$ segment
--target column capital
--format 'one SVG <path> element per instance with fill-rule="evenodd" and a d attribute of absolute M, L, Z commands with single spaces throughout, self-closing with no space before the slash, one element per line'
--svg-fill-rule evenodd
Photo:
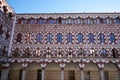
<path fill-rule="evenodd" d="M 82 70 L 85 66 L 85 63 L 79 63 L 80 70 L 81 68 Z"/>
<path fill-rule="evenodd" d="M 44 69 L 46 68 L 47 64 L 48 63 L 41 63 L 41 68 Z"/>
<path fill-rule="evenodd" d="M 102 70 L 103 70 L 104 66 L 104 63 L 99 63 L 97 64 L 99 69 Z"/>
<path fill-rule="evenodd" d="M 22 62 L 22 67 L 25 68 L 29 65 L 28 64 L 27 62 Z"/>
<path fill-rule="evenodd" d="M 120 71 L 120 63 L 118 64 L 117 65 L 117 66 Z"/>
<path fill-rule="evenodd" d="M 66 63 L 61 63 L 59 64 L 61 68 L 61 70 L 64 70 L 65 64 Z"/>

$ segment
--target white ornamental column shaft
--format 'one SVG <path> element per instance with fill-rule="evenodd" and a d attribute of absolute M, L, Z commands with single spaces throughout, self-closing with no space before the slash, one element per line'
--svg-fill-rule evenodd
<path fill-rule="evenodd" d="M 105 80 L 104 76 L 104 72 L 103 67 L 104 69 L 104 64 L 103 63 L 99 63 L 98 66 L 99 68 L 100 80 Z"/>
<path fill-rule="evenodd" d="M 46 63 L 42 63 L 41 65 L 42 69 L 42 73 L 41 80 L 45 80 L 45 69 L 47 64 Z"/>
<path fill-rule="evenodd" d="M 23 62 L 22 65 L 23 69 L 22 70 L 22 80 L 26 80 L 26 69 L 28 65 L 28 63 L 27 62 Z"/>
<path fill-rule="evenodd" d="M 22 70 L 22 80 L 26 80 L 26 69 L 24 67 Z"/>
<path fill-rule="evenodd" d="M 64 80 L 64 68 L 61 68 L 61 80 Z"/>
<path fill-rule="evenodd" d="M 85 80 L 84 75 L 84 68 L 85 64 L 84 63 L 80 63 L 79 65 L 80 69 L 80 80 Z"/>
<path fill-rule="evenodd" d="M 64 71 L 65 63 L 60 63 L 61 71 L 61 80 L 64 80 Z"/>
<path fill-rule="evenodd" d="M 42 68 L 42 74 L 41 78 L 42 76 L 41 80 L 44 80 L 45 74 L 44 68 Z"/>

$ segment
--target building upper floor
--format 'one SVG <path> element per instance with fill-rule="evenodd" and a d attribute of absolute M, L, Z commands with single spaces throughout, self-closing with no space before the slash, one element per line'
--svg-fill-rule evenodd
<path fill-rule="evenodd" d="M 120 24 L 120 13 L 51 13 L 45 14 L 41 13 L 43 14 L 17 14 L 17 24 L 24 24 L 37 25 L 52 24 Z"/>

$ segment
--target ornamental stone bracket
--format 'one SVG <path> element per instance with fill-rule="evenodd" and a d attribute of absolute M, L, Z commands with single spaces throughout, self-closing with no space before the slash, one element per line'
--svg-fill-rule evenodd
<path fill-rule="evenodd" d="M 48 63 L 41 63 L 41 68 L 44 69 L 46 68 L 47 64 Z"/>
<path fill-rule="evenodd" d="M 101 60 L 94 60 L 93 63 L 97 64 L 97 65 L 99 69 L 103 69 L 104 68 L 104 64 L 109 63 L 109 60 L 103 59 L 99 59 Z"/>
<path fill-rule="evenodd" d="M 29 63 L 34 62 L 30 59 L 18 59 L 17 62 L 22 64 L 23 69 L 24 68 L 27 67 Z"/>
<path fill-rule="evenodd" d="M 80 69 L 83 69 L 85 66 L 85 64 L 90 62 L 90 60 L 86 59 L 77 59 L 72 61 L 76 63 L 79 65 Z"/>

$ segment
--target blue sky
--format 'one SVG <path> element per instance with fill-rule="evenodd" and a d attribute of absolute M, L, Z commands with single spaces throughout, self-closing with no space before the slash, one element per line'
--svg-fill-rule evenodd
<path fill-rule="evenodd" d="M 16 13 L 75 13 L 90 12 L 120 12 L 120 0 L 5 0 L 9 3 Z"/>

